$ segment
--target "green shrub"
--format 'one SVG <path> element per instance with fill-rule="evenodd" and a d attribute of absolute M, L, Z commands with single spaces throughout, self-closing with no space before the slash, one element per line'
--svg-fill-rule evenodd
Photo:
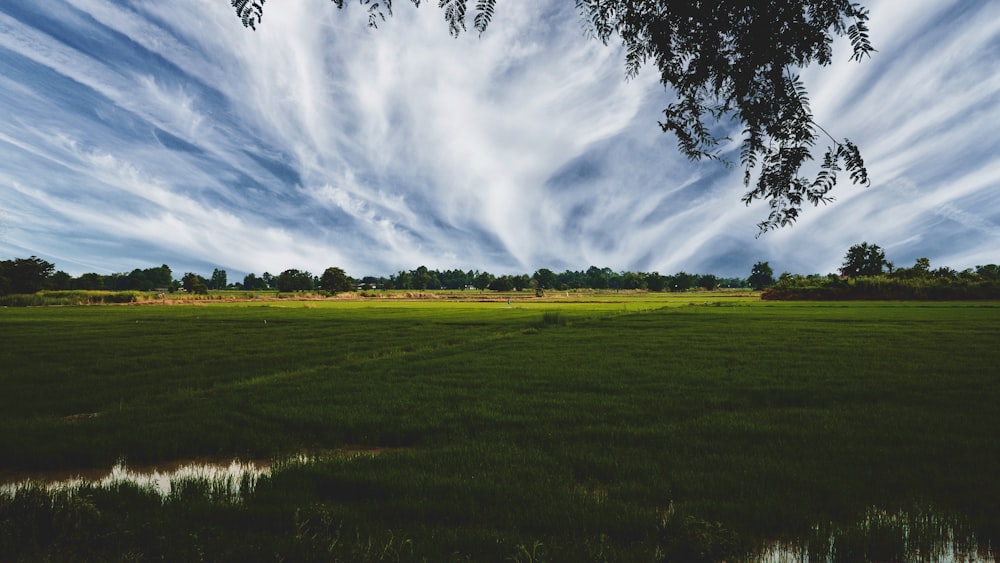
<path fill-rule="evenodd" d="M 1000 283 L 989 280 L 952 279 L 944 277 L 922 278 L 895 278 L 885 275 L 851 278 L 786 276 L 762 293 L 761 298 L 765 300 L 813 300 L 818 301 L 841 300 L 969 300 L 1000 299 Z"/>

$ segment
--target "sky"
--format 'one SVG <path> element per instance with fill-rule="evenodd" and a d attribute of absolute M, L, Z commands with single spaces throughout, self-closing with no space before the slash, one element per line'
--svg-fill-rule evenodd
<path fill-rule="evenodd" d="M 0 3 L 0 260 L 35 255 L 71 274 L 122 272 L 168 264 L 177 278 L 189 271 L 206 275 L 221 267 L 236 281 L 242 274 L 342 267 L 350 276 L 388 275 L 418 267 L 488 271 L 497 275 L 609 267 L 616 271 L 685 272 L 747 277 L 755 261 L 767 261 L 776 273 L 824 274 L 837 271 L 849 246 L 864 241 L 880 245 L 897 266 L 911 266 L 918 256 L 959 270 L 1000 261 L 1000 2 L 981 0 L 868 0 L 874 57 L 854 63 L 847 39 L 836 42 L 834 65 L 803 70 L 815 118 L 828 132 L 858 144 L 873 180 L 869 188 L 852 185 L 843 174 L 831 205 L 806 208 L 794 226 L 760 235 L 756 225 L 770 213 L 766 201 L 744 206 L 741 167 L 688 161 L 657 123 L 672 98 L 651 66 L 627 81 L 622 48 L 589 39 L 572 3 L 565 0 L 504 0 L 486 33 L 450 37 L 441 9 L 397 0 L 393 16 L 371 30 L 363 7 L 351 1 L 343 11 L 322 0 L 273 0 L 267 3 L 258 31 L 243 28 L 228 0 L 5 0 Z"/>

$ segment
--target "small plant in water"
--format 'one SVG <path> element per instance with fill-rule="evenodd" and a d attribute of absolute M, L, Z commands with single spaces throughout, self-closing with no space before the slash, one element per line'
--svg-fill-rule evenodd
<path fill-rule="evenodd" d="M 511 560 L 517 563 L 542 563 L 547 560 L 545 553 L 545 549 L 544 545 L 541 541 L 535 540 L 531 546 L 530 551 L 526 545 L 520 544 L 517 545 L 517 551 Z"/>
<path fill-rule="evenodd" d="M 739 561 L 747 554 L 741 549 L 738 534 L 719 522 L 707 521 L 691 516 L 680 518 L 672 518 L 665 516 L 658 530 L 660 538 L 657 561 L 682 561 L 694 563 L 698 562 Z"/>

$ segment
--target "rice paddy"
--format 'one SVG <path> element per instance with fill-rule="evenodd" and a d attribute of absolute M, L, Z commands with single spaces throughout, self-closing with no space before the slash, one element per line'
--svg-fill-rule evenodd
<path fill-rule="evenodd" d="M 1000 526 L 999 380 L 1000 303 L 762 303 L 754 297 L 710 292 L 682 295 L 602 294 L 484 301 L 459 299 L 270 301 L 0 309 L 0 481 L 22 480 L 25 475 L 176 463 L 194 459 L 265 460 L 272 465 L 236 494 L 220 494 L 228 477 L 191 476 L 168 479 L 170 492 L 135 481 L 88 479 L 55 489 L 39 482 L 0 490 L 0 560 L 68 559 L 625 561 L 764 560 L 808 554 L 810 561 L 925 560 L 993 560 Z M 337 455 L 345 451 L 371 451 L 379 455 Z"/>

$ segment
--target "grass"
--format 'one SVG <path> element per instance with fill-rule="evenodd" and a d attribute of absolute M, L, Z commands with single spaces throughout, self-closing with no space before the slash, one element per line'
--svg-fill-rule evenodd
<path fill-rule="evenodd" d="M 744 297 L 607 295 L 511 302 L 345 300 L 187 305 L 0 309 L 0 470 L 109 467 L 121 456 L 138 464 L 206 456 L 281 457 L 353 446 L 385 448 L 380 456 L 332 457 L 277 468 L 238 502 L 212 502 L 194 486 L 189 494 L 154 502 L 145 491 L 86 488 L 76 493 L 35 491 L 0 496 L 0 560 L 54 558 L 71 551 L 84 559 L 153 558 L 259 559 L 452 560 L 707 560 L 745 556 L 773 540 L 818 545 L 817 529 L 842 538 L 840 552 L 901 559 L 902 525 L 884 526 L 892 537 L 871 545 L 877 533 L 859 523 L 877 514 L 934 514 L 982 547 L 996 544 L 1000 527 L 1000 448 L 998 444 L 1000 305 L 993 303 L 762 303 Z"/>

